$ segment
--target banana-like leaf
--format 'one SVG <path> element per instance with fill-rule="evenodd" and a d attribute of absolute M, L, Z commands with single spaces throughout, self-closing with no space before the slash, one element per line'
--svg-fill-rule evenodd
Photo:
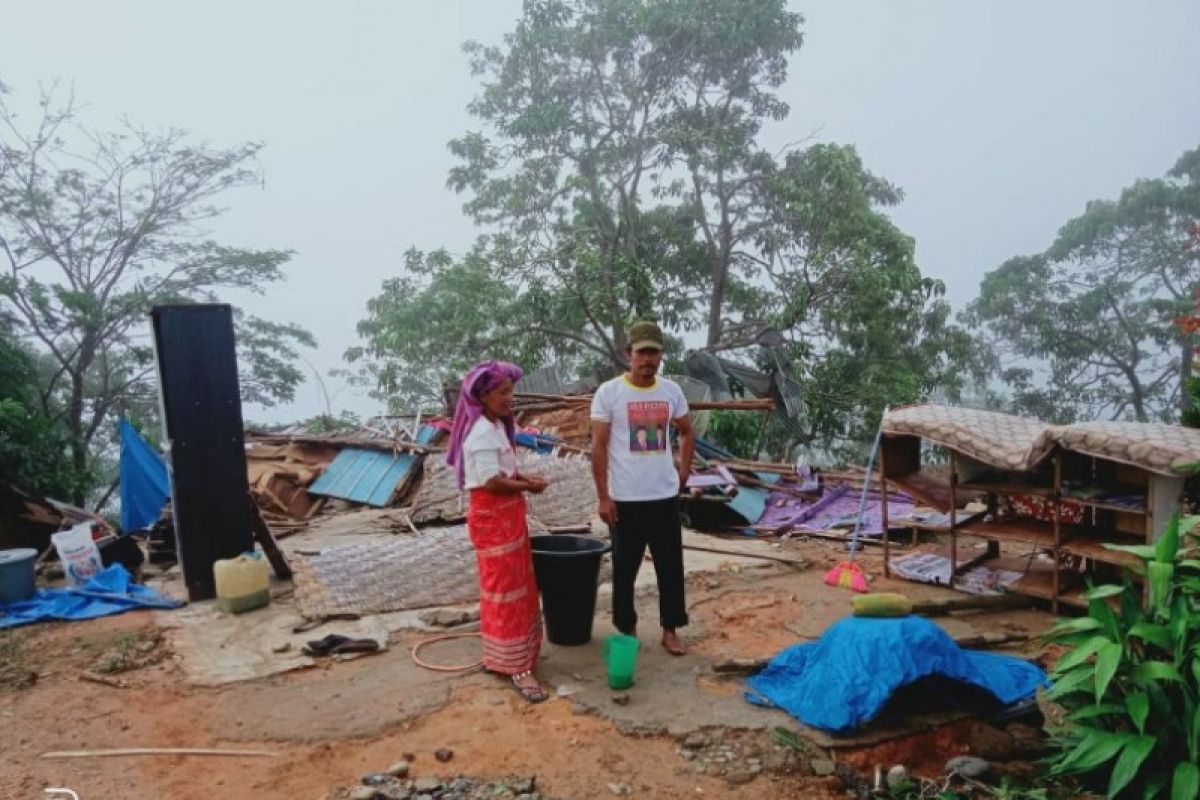
<path fill-rule="evenodd" d="M 1134 666 L 1130 674 L 1136 683 L 1145 683 L 1163 681 L 1183 682 L 1182 676 L 1173 664 L 1161 661 L 1148 661 Z"/>
<path fill-rule="evenodd" d="M 1085 737 L 1068 756 L 1051 770 L 1051 774 L 1066 774 L 1088 772 L 1114 757 L 1129 741 L 1137 737 L 1133 734 L 1094 730 Z"/>
<path fill-rule="evenodd" d="M 1171 792 L 1171 800 L 1195 800 L 1200 789 L 1200 766 L 1190 761 L 1183 761 L 1176 764 L 1173 774 Z"/>
<path fill-rule="evenodd" d="M 1123 645 L 1113 642 L 1106 642 L 1097 652 L 1095 671 L 1095 701 L 1099 704 L 1119 666 L 1123 653 Z"/>
<path fill-rule="evenodd" d="M 1150 704 L 1148 696 L 1144 691 L 1134 690 L 1129 693 L 1125 699 L 1125 706 L 1131 719 L 1139 733 L 1144 733 L 1144 727 L 1149 711 Z"/>
<path fill-rule="evenodd" d="M 1072 634 L 1098 630 L 1102 627 L 1101 622 L 1091 617 L 1081 617 L 1062 621 L 1057 624 L 1046 634 L 1046 638 L 1056 638 L 1065 634 Z"/>
<path fill-rule="evenodd" d="M 1150 605 L 1156 614 L 1166 613 L 1170 600 L 1175 568 L 1173 563 L 1158 561 L 1151 561 L 1147 567 L 1150 590 Z"/>
<path fill-rule="evenodd" d="M 1067 674 L 1055 680 L 1053 685 L 1047 693 L 1048 698 L 1057 699 L 1075 692 L 1086 692 L 1090 694 L 1093 692 L 1095 671 L 1090 665 L 1084 664 Z"/>
<path fill-rule="evenodd" d="M 1093 600 L 1102 599 L 1118 595 L 1124 592 L 1126 587 L 1114 584 L 1106 584 L 1098 586 L 1092 588 L 1083 593 L 1083 597 L 1089 600 Z"/>
<path fill-rule="evenodd" d="M 1171 632 L 1167 626 L 1142 621 L 1137 623 L 1130 628 L 1128 636 L 1139 638 L 1167 652 L 1172 652 L 1174 645 Z"/>
<path fill-rule="evenodd" d="M 1057 677 L 1066 673 L 1083 663 L 1090 657 L 1095 654 L 1102 645 L 1111 643 L 1107 637 L 1101 636 L 1093 636 L 1067 653 L 1058 661 L 1053 670 L 1053 675 Z"/>
<path fill-rule="evenodd" d="M 1123 716 L 1127 714 L 1127 707 L 1114 703 L 1102 703 L 1097 705 L 1086 705 L 1068 714 L 1067 718 L 1074 722 L 1080 722 L 1102 716 L 1119 715 Z"/>
<path fill-rule="evenodd" d="M 1136 775 L 1153 749 L 1157 741 L 1153 736 L 1137 736 L 1127 743 L 1122 750 L 1115 764 L 1111 774 L 1107 793 L 1107 797 L 1116 797 L 1121 790 L 1125 788 Z"/>
<path fill-rule="evenodd" d="M 1189 756 L 1193 761 L 1197 761 L 1200 756 L 1200 707 L 1197 707 L 1190 716 L 1188 735 L 1188 742 Z"/>
<path fill-rule="evenodd" d="M 1159 562 L 1166 563 L 1173 563 L 1177 557 L 1179 546 L 1180 523 L 1181 519 L 1180 515 L 1177 511 L 1168 522 L 1162 535 L 1155 545 L 1154 559 Z"/>
<path fill-rule="evenodd" d="M 1128 553 L 1146 560 L 1152 560 L 1155 556 L 1156 547 L 1149 545 L 1129 545 L 1103 544 L 1103 547 L 1115 551 Z"/>

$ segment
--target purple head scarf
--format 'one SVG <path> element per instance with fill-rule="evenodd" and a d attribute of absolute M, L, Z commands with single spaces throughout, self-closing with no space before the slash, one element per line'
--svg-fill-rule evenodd
<path fill-rule="evenodd" d="M 463 444 L 468 434 L 484 411 L 481 397 L 508 379 L 515 384 L 523 375 L 522 369 L 516 365 L 508 362 L 490 360 L 473 366 L 463 379 L 455 411 L 446 462 L 456 468 L 458 486 L 462 490 L 465 480 L 464 471 Z M 509 440 L 515 444 L 515 422 L 510 416 L 503 419 Z"/>

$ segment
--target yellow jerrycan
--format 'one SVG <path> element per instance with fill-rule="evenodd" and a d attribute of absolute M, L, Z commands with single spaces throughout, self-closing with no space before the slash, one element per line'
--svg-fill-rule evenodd
<path fill-rule="evenodd" d="M 219 608 L 224 612 L 237 614 L 256 609 L 267 605 L 270 601 L 269 586 L 269 566 L 262 554 L 256 551 L 247 551 L 234 558 L 217 560 L 214 564 L 214 575 Z"/>

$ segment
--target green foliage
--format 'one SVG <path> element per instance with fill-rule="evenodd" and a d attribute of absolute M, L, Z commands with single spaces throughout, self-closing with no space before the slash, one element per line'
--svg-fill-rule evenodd
<path fill-rule="evenodd" d="M 971 339 L 950 323 L 942 284 L 920 276 L 912 241 L 884 213 L 902 199 L 900 190 L 867 170 L 853 147 L 823 144 L 766 152 L 758 140 L 764 124 L 785 119 L 790 111 L 775 93 L 787 76 L 788 58 L 802 45 L 801 19 L 780 0 L 534 0 L 500 47 L 470 43 L 465 47 L 482 88 L 469 108 L 481 126 L 450 143 L 458 160 L 448 184 L 466 195 L 465 212 L 487 232 L 461 260 L 438 253 L 409 253 L 403 275 L 386 283 L 358 329 L 365 343 L 347 354 L 382 393 L 401 402 L 437 394 L 439 383 L 476 359 L 504 354 L 531 369 L 553 361 L 577 372 L 623 368 L 625 326 L 632 318 L 654 316 L 670 332 L 747 363 L 758 335 L 768 327 L 780 332 L 807 411 L 792 433 L 795 440 L 834 447 L 870 441 L 885 403 L 924 399 L 937 389 L 954 396 Z"/>
<path fill-rule="evenodd" d="M 756 452 L 762 432 L 762 420 L 759 415 L 736 411 L 715 410 L 711 413 L 705 437 L 740 458 L 752 460 L 758 458 Z"/>
<path fill-rule="evenodd" d="M 1200 197 L 1200 149 L 1185 152 L 1165 178 L 1139 181 L 1124 190 L 1118 199 L 1090 201 L 1082 215 L 1066 223 L 1045 253 L 1012 258 L 985 276 L 978 297 L 963 316 L 980 334 L 985 365 L 1009 387 L 1015 409 L 1056 421 L 1102 418 L 1175 421 L 1178 409 L 1193 407 L 1183 401 L 1184 384 L 1191 373 L 1196 334 L 1172 323 L 1187 311 L 1200 285 L 1200 249 L 1190 243 Z"/>
<path fill-rule="evenodd" d="M 1051 759 L 1051 775 L 1079 775 L 1081 780 L 1112 797 L 1151 797 L 1196 798 L 1200 758 L 1200 573 L 1194 519 L 1182 520 L 1177 514 L 1155 546 L 1113 548 L 1139 556 L 1148 586 L 1148 604 L 1143 608 L 1139 590 L 1127 576 L 1122 585 L 1105 585 L 1090 589 L 1088 616 L 1058 623 L 1047 640 L 1073 647 L 1059 662 L 1051 675 L 1054 685 L 1048 695 L 1066 708 L 1068 722 L 1052 739 L 1057 752 Z"/>
<path fill-rule="evenodd" d="M 33 344 L 49 368 L 38 372 L 38 412 L 66 437 L 73 476 L 99 475 L 113 459 L 112 433 L 117 414 L 133 412 L 151 418 L 157 407 L 152 349 L 148 346 L 147 313 L 156 304 L 216 301 L 219 289 L 259 291 L 282 278 L 289 251 L 232 248 L 204 238 L 204 225 L 221 213 L 213 202 L 226 191 L 260 182 L 254 163 L 261 146 L 254 142 L 222 150 L 193 144 L 181 130 L 151 132 L 131 126 L 113 133 L 83 130 L 77 124 L 71 99 L 59 104 L 52 92 L 40 100 L 41 116 L 30 129 L 0 96 L 0 310 L 18 321 L 17 333 Z M 312 346 L 312 337 L 302 328 L 239 316 L 237 329 L 245 399 L 263 404 L 290 399 L 302 376 L 293 364 L 299 346 Z M 81 483 L 67 499 L 83 505 L 90 487 Z"/>
<path fill-rule="evenodd" d="M 74 473 L 66 456 L 67 450 L 66 437 L 43 412 L 38 394 L 39 388 L 36 359 L 11 333 L 9 326 L 0 318 L 0 481 L 14 485 L 31 494 L 61 498 L 73 496 L 77 490 L 89 484 L 89 475 Z"/>

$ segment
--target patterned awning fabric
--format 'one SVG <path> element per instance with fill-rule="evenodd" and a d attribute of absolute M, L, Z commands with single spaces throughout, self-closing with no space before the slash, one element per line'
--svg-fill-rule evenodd
<path fill-rule="evenodd" d="M 883 421 L 884 433 L 914 435 L 944 445 L 979 461 L 1004 470 L 1025 471 L 1033 469 L 1047 456 L 1056 444 L 1067 450 L 1129 464 L 1158 474 L 1177 475 L 1187 473 L 1200 459 L 1200 430 L 1155 423 L 1119 422 L 1094 422 L 1057 426 L 1035 419 L 996 412 L 928 404 L 897 408 L 888 412 Z"/>
<path fill-rule="evenodd" d="M 891 409 L 883 420 L 884 433 L 914 435 L 943 445 L 999 469 L 1017 471 L 1031 470 L 1048 455 L 1054 444 L 1049 435 L 1049 425 L 1039 420 L 996 412 L 928 404 Z"/>
<path fill-rule="evenodd" d="M 1129 422 L 1093 422 L 1055 427 L 1051 435 L 1065 449 L 1097 457 L 1129 464 L 1154 472 L 1167 475 L 1178 475 L 1189 471 L 1190 466 L 1200 461 L 1200 429 L 1161 424 Z"/>

